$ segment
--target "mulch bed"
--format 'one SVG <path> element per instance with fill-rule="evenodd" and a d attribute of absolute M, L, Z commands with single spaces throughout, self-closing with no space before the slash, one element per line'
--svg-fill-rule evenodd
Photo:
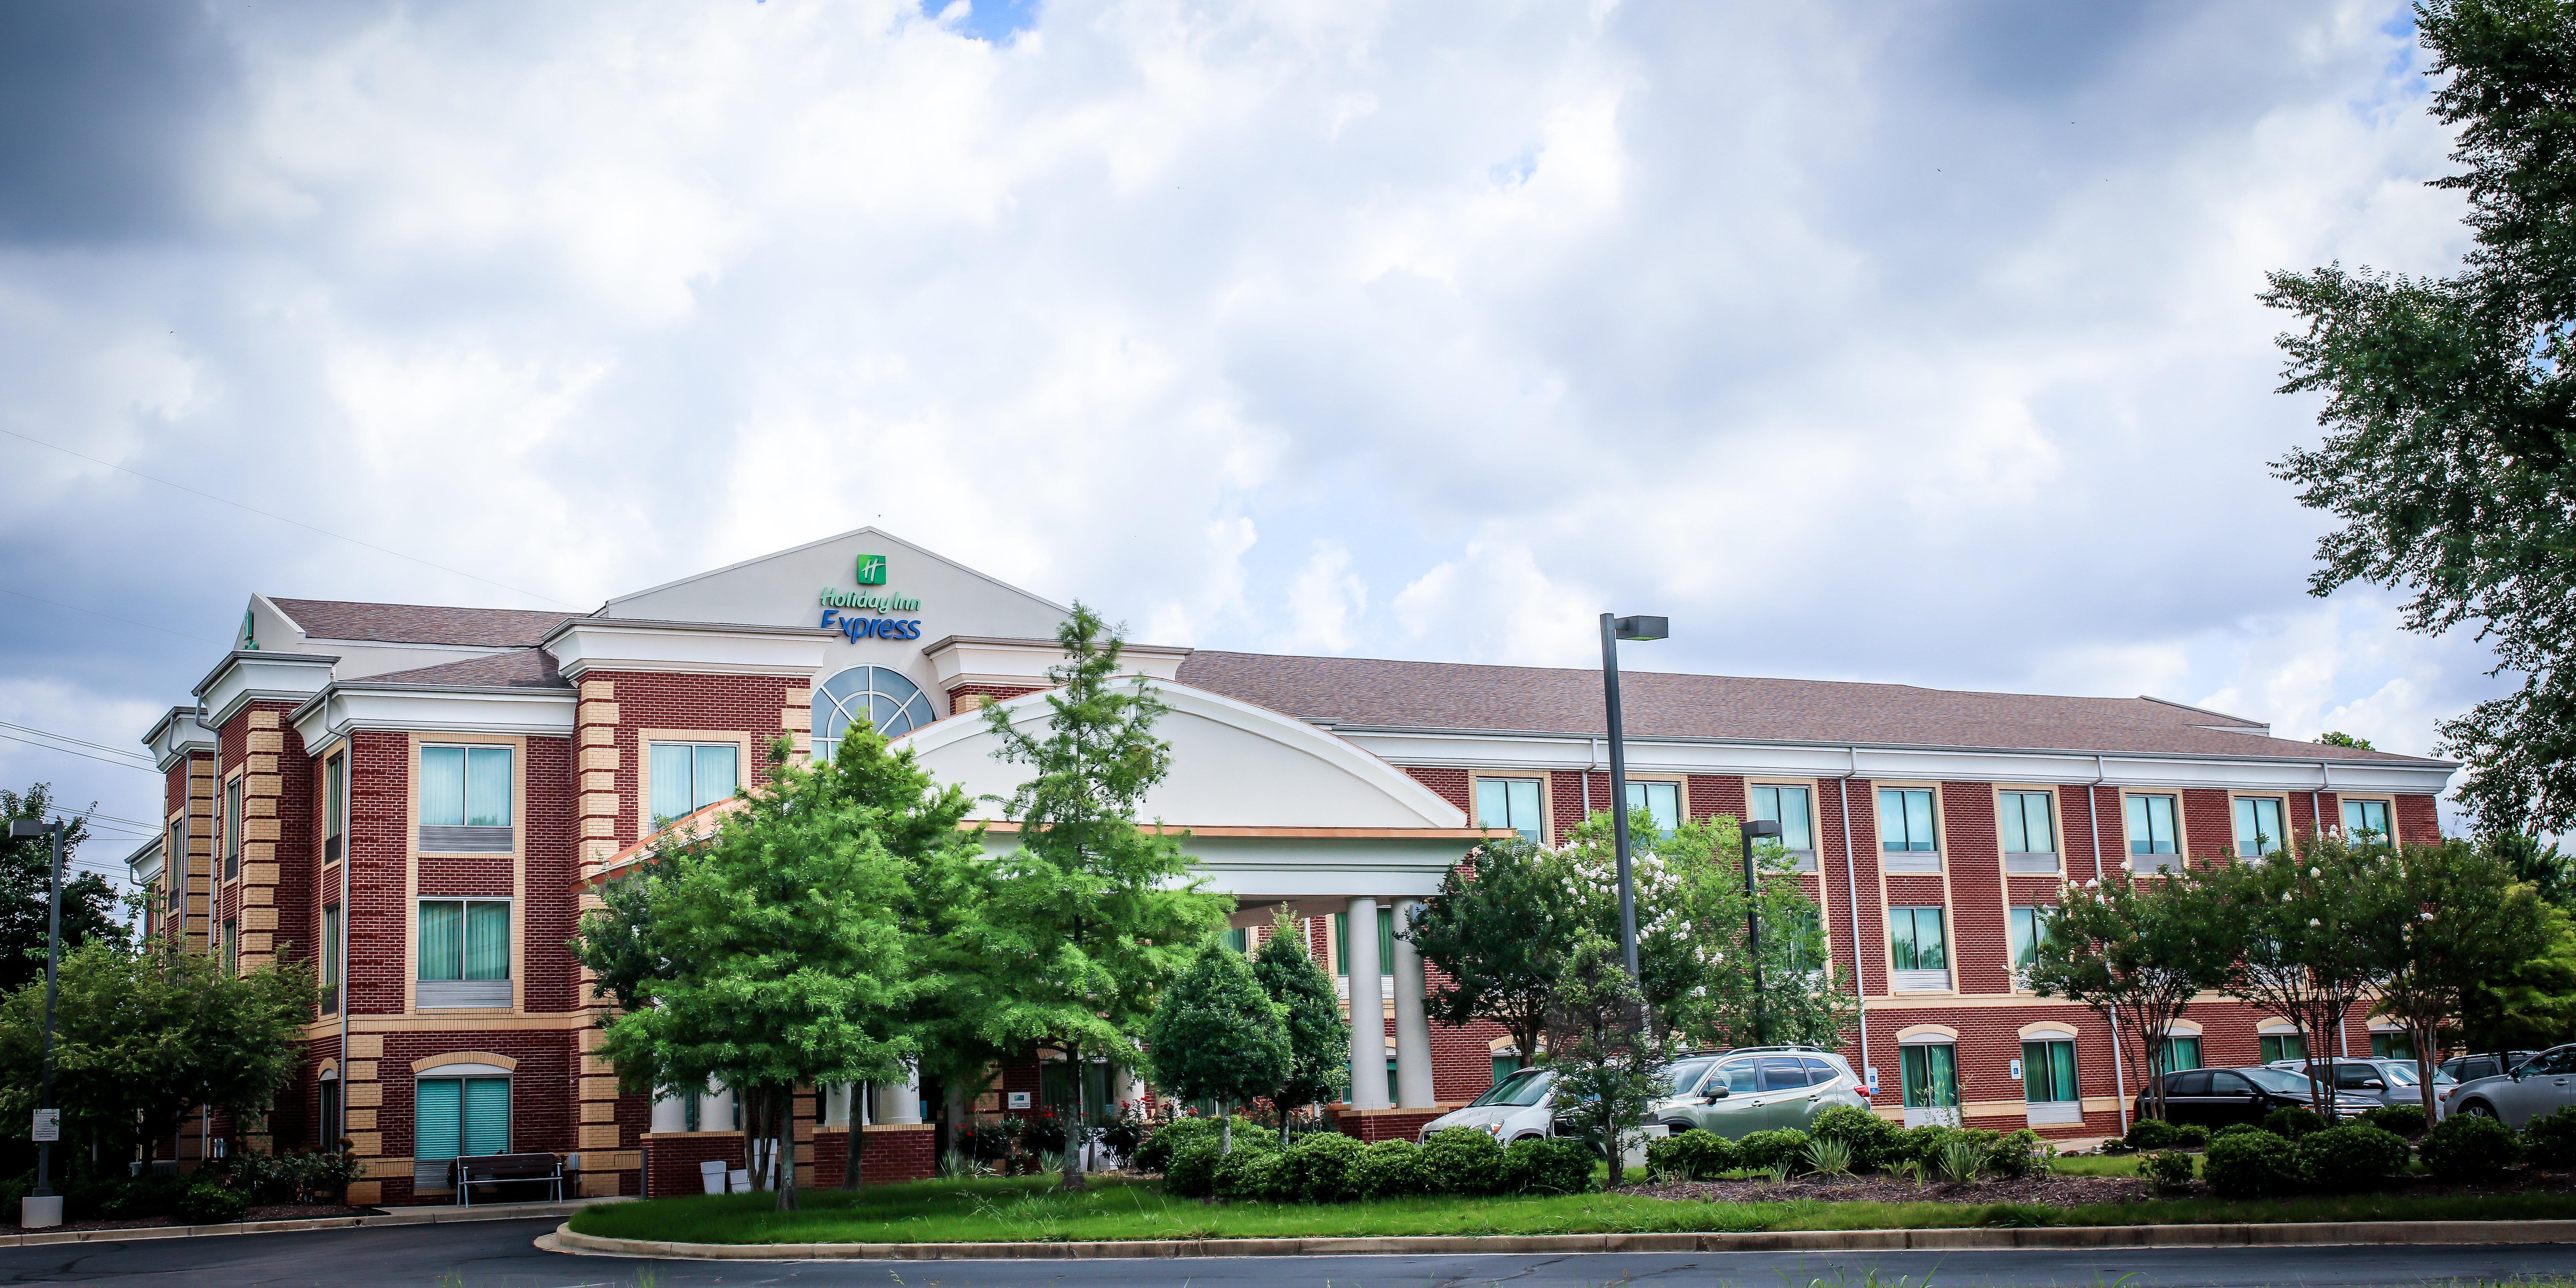
<path fill-rule="evenodd" d="M 271 1204 L 250 1206 L 241 1221 L 279 1221 L 380 1214 L 383 1208 L 336 1205 Z M 161 1217 L 67 1221 L 57 1226 L 31 1231 L 23 1230 L 14 1219 L 0 1223 L 0 1233 L 16 1234 L 174 1227 L 187 1224 L 174 1217 Z"/>
<path fill-rule="evenodd" d="M 1919 1188 L 1910 1180 L 1882 1176 L 1829 1178 L 1799 1177 L 1775 1184 L 1765 1180 L 1676 1181 L 1653 1185 L 1621 1187 L 1620 1192 L 1665 1199 L 1739 1203 L 1802 1200 L 1896 1203 L 1933 1202 L 1961 1204 L 2023 1203 L 2065 1207 L 2138 1202 L 2157 1197 L 2155 1184 L 2138 1178 L 2040 1175 L 2012 1180 L 1987 1180 L 1963 1183 L 1930 1182 Z"/>

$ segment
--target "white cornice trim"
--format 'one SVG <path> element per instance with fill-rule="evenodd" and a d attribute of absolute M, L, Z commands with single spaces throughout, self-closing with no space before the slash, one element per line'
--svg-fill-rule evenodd
<path fill-rule="evenodd" d="M 328 684 L 337 656 L 252 650 L 233 652 L 207 676 L 194 691 L 209 710 L 207 723 L 218 728 L 253 701 L 282 701 L 302 703 Z"/>
<path fill-rule="evenodd" d="M 197 709 L 191 705 L 172 708 L 159 719 L 141 740 L 152 752 L 158 769 L 165 774 L 192 753 L 213 754 L 219 745 L 212 731 L 198 725 L 195 718 Z"/>
<path fill-rule="evenodd" d="M 593 669 L 719 674 L 814 675 L 824 666 L 827 642 L 840 638 L 839 632 L 805 627 L 727 626 L 582 617 L 571 619 L 546 637 L 543 647 L 556 658 L 560 675 L 572 680 Z"/>
<path fill-rule="evenodd" d="M 1054 686 L 1046 671 L 1065 662 L 1063 647 L 1051 640 L 949 635 L 925 647 L 922 655 L 932 664 L 938 686 L 948 693 L 969 685 L 1048 688 Z M 1121 650 L 1127 673 L 1140 674 L 1163 683 L 1177 683 L 1177 671 L 1192 650 L 1178 646 L 1126 645 Z"/>
<path fill-rule="evenodd" d="M 469 732 L 571 737 L 577 696 L 566 689 L 448 688 L 369 686 L 362 683 L 334 686 L 293 713 L 292 721 L 307 748 L 317 756 L 355 730 Z"/>

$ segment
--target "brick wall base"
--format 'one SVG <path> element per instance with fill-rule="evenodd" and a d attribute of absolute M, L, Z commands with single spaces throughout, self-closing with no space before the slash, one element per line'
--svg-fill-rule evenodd
<path fill-rule="evenodd" d="M 1343 1134 L 1371 1143 L 1383 1140 L 1414 1140 L 1424 1125 L 1459 1108 L 1455 1103 L 1426 1109 L 1361 1110 L 1336 1105 L 1328 1109 L 1335 1127 Z"/>

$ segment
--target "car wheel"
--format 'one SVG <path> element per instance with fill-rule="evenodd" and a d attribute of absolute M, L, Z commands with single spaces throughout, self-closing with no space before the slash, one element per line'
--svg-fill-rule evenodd
<path fill-rule="evenodd" d="M 2456 1113 L 2461 1116 L 2493 1119 L 2498 1116 L 2491 1105 L 2483 1101 L 2471 1101 L 2460 1106 Z"/>

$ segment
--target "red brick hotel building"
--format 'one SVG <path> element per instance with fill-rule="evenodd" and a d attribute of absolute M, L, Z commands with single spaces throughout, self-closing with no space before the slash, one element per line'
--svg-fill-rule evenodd
<path fill-rule="evenodd" d="M 552 1150 L 568 1156 L 586 1195 L 691 1189 L 700 1159 L 741 1155 L 729 1096 L 624 1096 L 595 1049 L 594 1005 L 566 946 L 594 879 L 667 819 L 765 781 L 764 747 L 783 733 L 810 755 L 860 719 L 911 742 L 931 770 L 980 794 L 1016 785 L 972 707 L 999 700 L 1035 720 L 1061 607 L 871 529 L 622 596 L 586 615 L 253 597 L 230 650 L 146 736 L 167 776 L 166 838 L 136 857 L 161 927 L 248 967 L 279 957 L 315 959 L 327 984 L 300 1075 L 246 1144 L 279 1149 L 319 1142 L 340 1122 L 370 1168 L 356 1201 L 446 1201 L 445 1160 L 463 1153 Z M 2451 763 L 2277 739 L 2259 722 L 2164 701 L 1930 691 L 1906 686 L 1633 672 L 1622 678 L 1633 796 L 1655 813 L 1777 818 L 1822 911 L 1841 978 L 1857 977 L 1866 1011 L 1850 1060 L 1878 1073 L 1882 1113 L 2088 1138 L 2116 1133 L 2138 1083 L 2098 1017 L 2017 987 L 2013 959 L 2066 882 L 2258 849 L 2318 827 L 2363 827 L 2431 841 Z M 1237 895 L 1239 927 L 1266 927 L 1281 905 L 1308 918 L 1309 944 L 1383 1021 L 1353 1039 L 1356 1061 L 1388 1075 L 1360 1080 L 1342 1121 L 1368 1137 L 1402 1132 L 1482 1091 L 1513 1053 L 1499 1029 L 1438 1027 L 1423 1018 L 1424 967 L 1400 938 L 1341 932 L 1402 916 L 1488 827 L 1551 840 L 1609 798 L 1598 675 L 1574 670 L 1245 654 L 1144 645 L 1129 654 L 1169 702 L 1175 769 L 1146 811 L 1187 828 L 1208 885 Z M 804 1102 L 798 1161 L 813 1182 L 836 1184 L 856 1138 L 870 1179 L 926 1172 L 942 1090 L 905 1085 Z M 2182 1062 L 2244 1063 L 2294 1048 L 2293 1026 L 2212 998 L 2173 1033 Z M 984 1087 L 943 1091 L 969 1111 L 1045 1102 L 1064 1082 L 1035 1057 Z M 2338 1045 L 2356 1055 L 2377 1042 L 2359 1018 Z M 160 1150 L 197 1157 L 195 1132 Z"/>

